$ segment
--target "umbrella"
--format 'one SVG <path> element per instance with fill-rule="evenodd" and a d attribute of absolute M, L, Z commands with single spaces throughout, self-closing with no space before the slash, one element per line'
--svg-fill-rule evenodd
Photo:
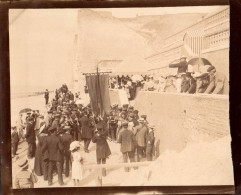
<path fill-rule="evenodd" d="M 197 57 L 196 58 L 192 58 L 192 59 L 188 61 L 188 64 L 193 65 L 212 65 L 210 61 L 205 58 L 201 58 Z"/>
<path fill-rule="evenodd" d="M 139 81 L 143 80 L 143 77 L 140 75 L 134 75 L 131 77 L 132 81 Z"/>
<path fill-rule="evenodd" d="M 24 113 L 31 112 L 33 110 L 29 108 L 25 108 L 21 110 L 20 111 L 19 113 L 21 113 L 19 114 Z"/>

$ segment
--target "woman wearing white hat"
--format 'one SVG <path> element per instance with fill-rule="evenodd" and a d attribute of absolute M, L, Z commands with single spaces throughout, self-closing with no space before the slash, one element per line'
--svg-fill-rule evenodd
<path fill-rule="evenodd" d="M 82 180 L 83 176 L 83 165 L 82 167 L 83 158 L 81 156 L 80 150 L 80 146 L 81 146 L 79 141 L 73 141 L 70 145 L 70 149 L 72 157 L 72 179 L 74 183 L 74 187 L 75 186 L 79 185 L 79 181 Z"/>

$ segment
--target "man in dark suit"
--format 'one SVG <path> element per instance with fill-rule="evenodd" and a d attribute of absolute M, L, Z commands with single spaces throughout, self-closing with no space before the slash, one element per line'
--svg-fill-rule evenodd
<path fill-rule="evenodd" d="M 10 129 L 12 129 L 11 134 L 12 151 L 13 158 L 16 154 L 17 155 L 17 153 L 16 153 L 18 148 L 19 138 L 18 132 L 17 131 L 17 127 L 15 126 Z"/>
<path fill-rule="evenodd" d="M 42 151 L 42 155 L 43 169 L 43 174 L 45 182 L 47 179 L 48 181 L 48 176 L 49 160 L 49 154 L 48 150 L 43 151 L 45 152 Z M 45 128 L 44 133 L 46 133 L 47 136 L 43 136 L 42 139 L 42 146 L 46 145 L 47 143 L 47 139 L 49 135 L 49 132 L 47 128 Z"/>
<path fill-rule="evenodd" d="M 25 137 L 28 144 L 28 158 L 33 158 L 35 156 L 36 144 L 36 139 L 35 135 L 34 126 L 35 126 L 34 119 L 33 117 L 29 117 L 27 120 L 26 133 Z"/>
<path fill-rule="evenodd" d="M 195 93 L 196 89 L 196 82 L 194 78 L 192 77 L 190 72 L 185 73 L 187 74 L 182 75 L 183 77 L 182 83 L 181 86 L 181 93 L 186 93 L 191 94 Z"/>
<path fill-rule="evenodd" d="M 154 130 L 155 126 L 151 124 L 150 125 L 149 123 L 148 128 L 149 126 L 148 131 L 146 139 L 146 153 L 147 161 L 152 161 L 153 157 L 153 151 L 155 139 L 154 134 Z"/>
<path fill-rule="evenodd" d="M 128 130 L 128 123 L 127 121 L 123 121 L 122 123 L 122 127 L 123 129 L 121 131 L 117 142 L 121 144 L 121 151 L 123 155 L 123 162 L 126 163 L 128 162 L 128 156 L 130 160 L 130 162 L 135 162 L 134 153 L 134 144 L 135 138 L 133 132 L 130 130 Z M 129 171 L 129 167 L 125 167 L 125 171 L 127 172 Z"/>
<path fill-rule="evenodd" d="M 71 128 L 70 126 L 64 126 L 63 130 L 64 132 L 65 133 L 61 136 L 61 140 L 63 144 L 63 162 L 65 165 L 65 176 L 68 177 L 69 177 L 69 168 L 70 156 L 71 154 L 69 148 L 70 148 L 70 144 L 72 141 L 72 135 L 70 134 Z"/>
<path fill-rule="evenodd" d="M 83 118 L 82 116 L 80 120 L 82 131 L 82 137 L 84 141 L 84 149 L 87 154 L 89 152 L 88 148 L 92 137 L 93 137 L 93 132 L 90 126 L 90 120 L 87 116 L 87 114 L 85 110 L 84 114 Z"/>
<path fill-rule="evenodd" d="M 169 68 L 178 68 L 177 72 L 177 76 L 176 85 L 177 91 L 178 93 L 181 92 L 181 84 L 183 79 L 182 74 L 185 74 L 187 70 L 188 66 L 188 64 L 186 60 L 186 56 L 182 56 L 179 61 L 178 63 L 173 63 L 169 64 Z"/>
<path fill-rule="evenodd" d="M 46 141 L 43 146 L 42 151 L 43 152 L 45 152 L 47 150 L 49 154 L 49 158 L 48 177 L 48 184 L 49 186 L 52 185 L 52 178 L 53 166 L 56 165 L 58 177 L 58 181 L 60 185 L 63 185 L 62 170 L 63 152 L 63 145 L 60 139 L 56 134 L 57 127 L 51 127 L 49 130 L 50 134 L 51 135 L 47 137 Z"/>
<path fill-rule="evenodd" d="M 54 119 L 52 123 L 50 128 L 57 128 L 57 131 L 61 130 L 60 129 L 60 113 L 57 112 L 54 116 Z"/>

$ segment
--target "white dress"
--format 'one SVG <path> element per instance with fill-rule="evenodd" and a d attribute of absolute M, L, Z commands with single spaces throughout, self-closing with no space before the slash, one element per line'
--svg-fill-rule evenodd
<path fill-rule="evenodd" d="M 72 165 L 72 179 L 76 179 L 80 180 L 84 177 L 82 176 L 83 174 L 83 169 L 82 165 L 80 161 L 81 160 L 81 156 L 79 151 L 75 151 L 77 152 L 72 153 L 73 160 Z"/>

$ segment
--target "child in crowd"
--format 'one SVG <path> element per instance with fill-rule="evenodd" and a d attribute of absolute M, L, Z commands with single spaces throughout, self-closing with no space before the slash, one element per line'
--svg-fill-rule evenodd
<path fill-rule="evenodd" d="M 83 165 L 82 167 L 83 162 L 83 158 L 81 157 L 80 148 L 80 142 L 78 141 L 74 141 L 70 144 L 70 148 L 72 159 L 72 179 L 74 183 L 74 186 L 78 186 L 80 181 L 83 177 Z"/>

